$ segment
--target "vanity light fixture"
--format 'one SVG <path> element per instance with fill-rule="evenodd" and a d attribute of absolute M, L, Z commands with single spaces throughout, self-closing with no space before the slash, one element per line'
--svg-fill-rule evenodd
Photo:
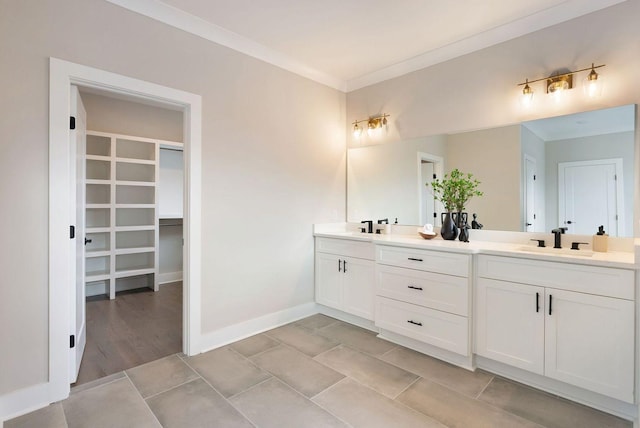
<path fill-rule="evenodd" d="M 353 133 L 355 138 L 359 138 L 361 136 L 363 128 L 359 126 L 360 123 L 367 122 L 367 132 L 369 136 L 373 136 L 377 132 L 382 130 L 386 130 L 388 125 L 387 117 L 391 116 L 385 113 L 377 116 L 373 116 L 367 119 L 353 121 Z"/>
<path fill-rule="evenodd" d="M 600 95 L 602 91 L 602 77 L 594 70 L 605 66 L 604 64 L 596 66 L 592 63 L 591 67 L 586 68 L 573 71 L 561 72 L 555 72 L 550 76 L 529 81 L 527 78 L 524 83 L 519 83 L 518 86 L 524 86 L 522 93 L 522 103 L 527 106 L 531 103 L 533 96 L 533 91 L 529 85 L 530 83 L 534 83 L 542 81 L 546 81 L 546 92 L 558 100 L 563 92 L 573 88 L 573 75 L 585 71 L 590 71 L 583 86 L 584 91 L 586 95 L 592 98 Z"/>

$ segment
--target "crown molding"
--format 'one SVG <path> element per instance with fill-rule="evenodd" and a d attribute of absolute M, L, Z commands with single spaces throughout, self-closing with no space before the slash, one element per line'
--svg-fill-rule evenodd
<path fill-rule="evenodd" d="M 254 41 L 162 2 L 158 0 L 105 0 L 111 3 L 150 18 L 250 56 L 343 92 L 346 92 L 346 82 L 310 67 L 280 52 L 269 48 Z"/>
<path fill-rule="evenodd" d="M 600 0 L 596 1 L 568 0 L 558 5 L 447 45 L 395 64 L 350 80 L 344 80 L 320 71 L 276 50 L 271 49 L 252 40 L 157 0 L 105 0 L 111 3 L 216 43 L 343 92 L 349 92 L 406 74 L 525 35 L 628 0 Z"/>

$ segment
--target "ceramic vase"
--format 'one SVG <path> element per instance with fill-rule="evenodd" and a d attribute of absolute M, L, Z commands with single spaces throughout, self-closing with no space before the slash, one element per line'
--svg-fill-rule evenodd
<path fill-rule="evenodd" d="M 441 218 L 442 224 L 440 234 L 444 240 L 455 240 L 458 235 L 458 229 L 456 225 L 457 222 L 455 217 L 457 217 L 454 213 L 450 212 L 441 213 Z"/>

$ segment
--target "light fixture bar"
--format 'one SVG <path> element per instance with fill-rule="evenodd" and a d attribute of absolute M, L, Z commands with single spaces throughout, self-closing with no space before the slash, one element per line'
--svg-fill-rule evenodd
<path fill-rule="evenodd" d="M 518 83 L 517 86 L 521 86 L 541 81 L 545 81 L 549 79 L 554 79 L 563 77 L 571 75 L 577 73 L 590 70 L 594 70 L 605 66 L 605 64 L 594 66 L 592 63 L 592 66 L 585 68 L 577 70 L 559 74 L 553 74 L 550 76 L 537 79 L 533 80 L 527 80 L 526 82 Z"/>
<path fill-rule="evenodd" d="M 376 116 L 372 116 L 366 119 L 358 120 L 352 122 L 352 125 L 356 126 L 361 123 L 364 122 L 374 122 L 378 120 L 384 121 L 387 117 L 391 117 L 389 116 L 391 115 L 385 113 Z"/>

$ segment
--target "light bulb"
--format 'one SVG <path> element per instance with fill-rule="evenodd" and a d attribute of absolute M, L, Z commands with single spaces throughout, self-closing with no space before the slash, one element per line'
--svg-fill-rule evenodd
<path fill-rule="evenodd" d="M 360 137 L 362 133 L 362 128 L 359 127 L 357 123 L 355 123 L 354 126 L 353 130 L 353 134 L 355 138 L 360 138 Z"/>
<path fill-rule="evenodd" d="M 603 82 L 602 77 L 595 70 L 593 62 L 592 64 L 592 68 L 589 74 L 585 79 L 583 86 L 583 90 L 585 95 L 589 98 L 596 98 L 602 95 Z"/>
<path fill-rule="evenodd" d="M 528 107 L 532 104 L 534 91 L 531 88 L 528 84 L 528 80 L 527 78 L 525 85 L 525 86 L 522 91 L 521 100 L 522 105 L 526 107 Z"/>

